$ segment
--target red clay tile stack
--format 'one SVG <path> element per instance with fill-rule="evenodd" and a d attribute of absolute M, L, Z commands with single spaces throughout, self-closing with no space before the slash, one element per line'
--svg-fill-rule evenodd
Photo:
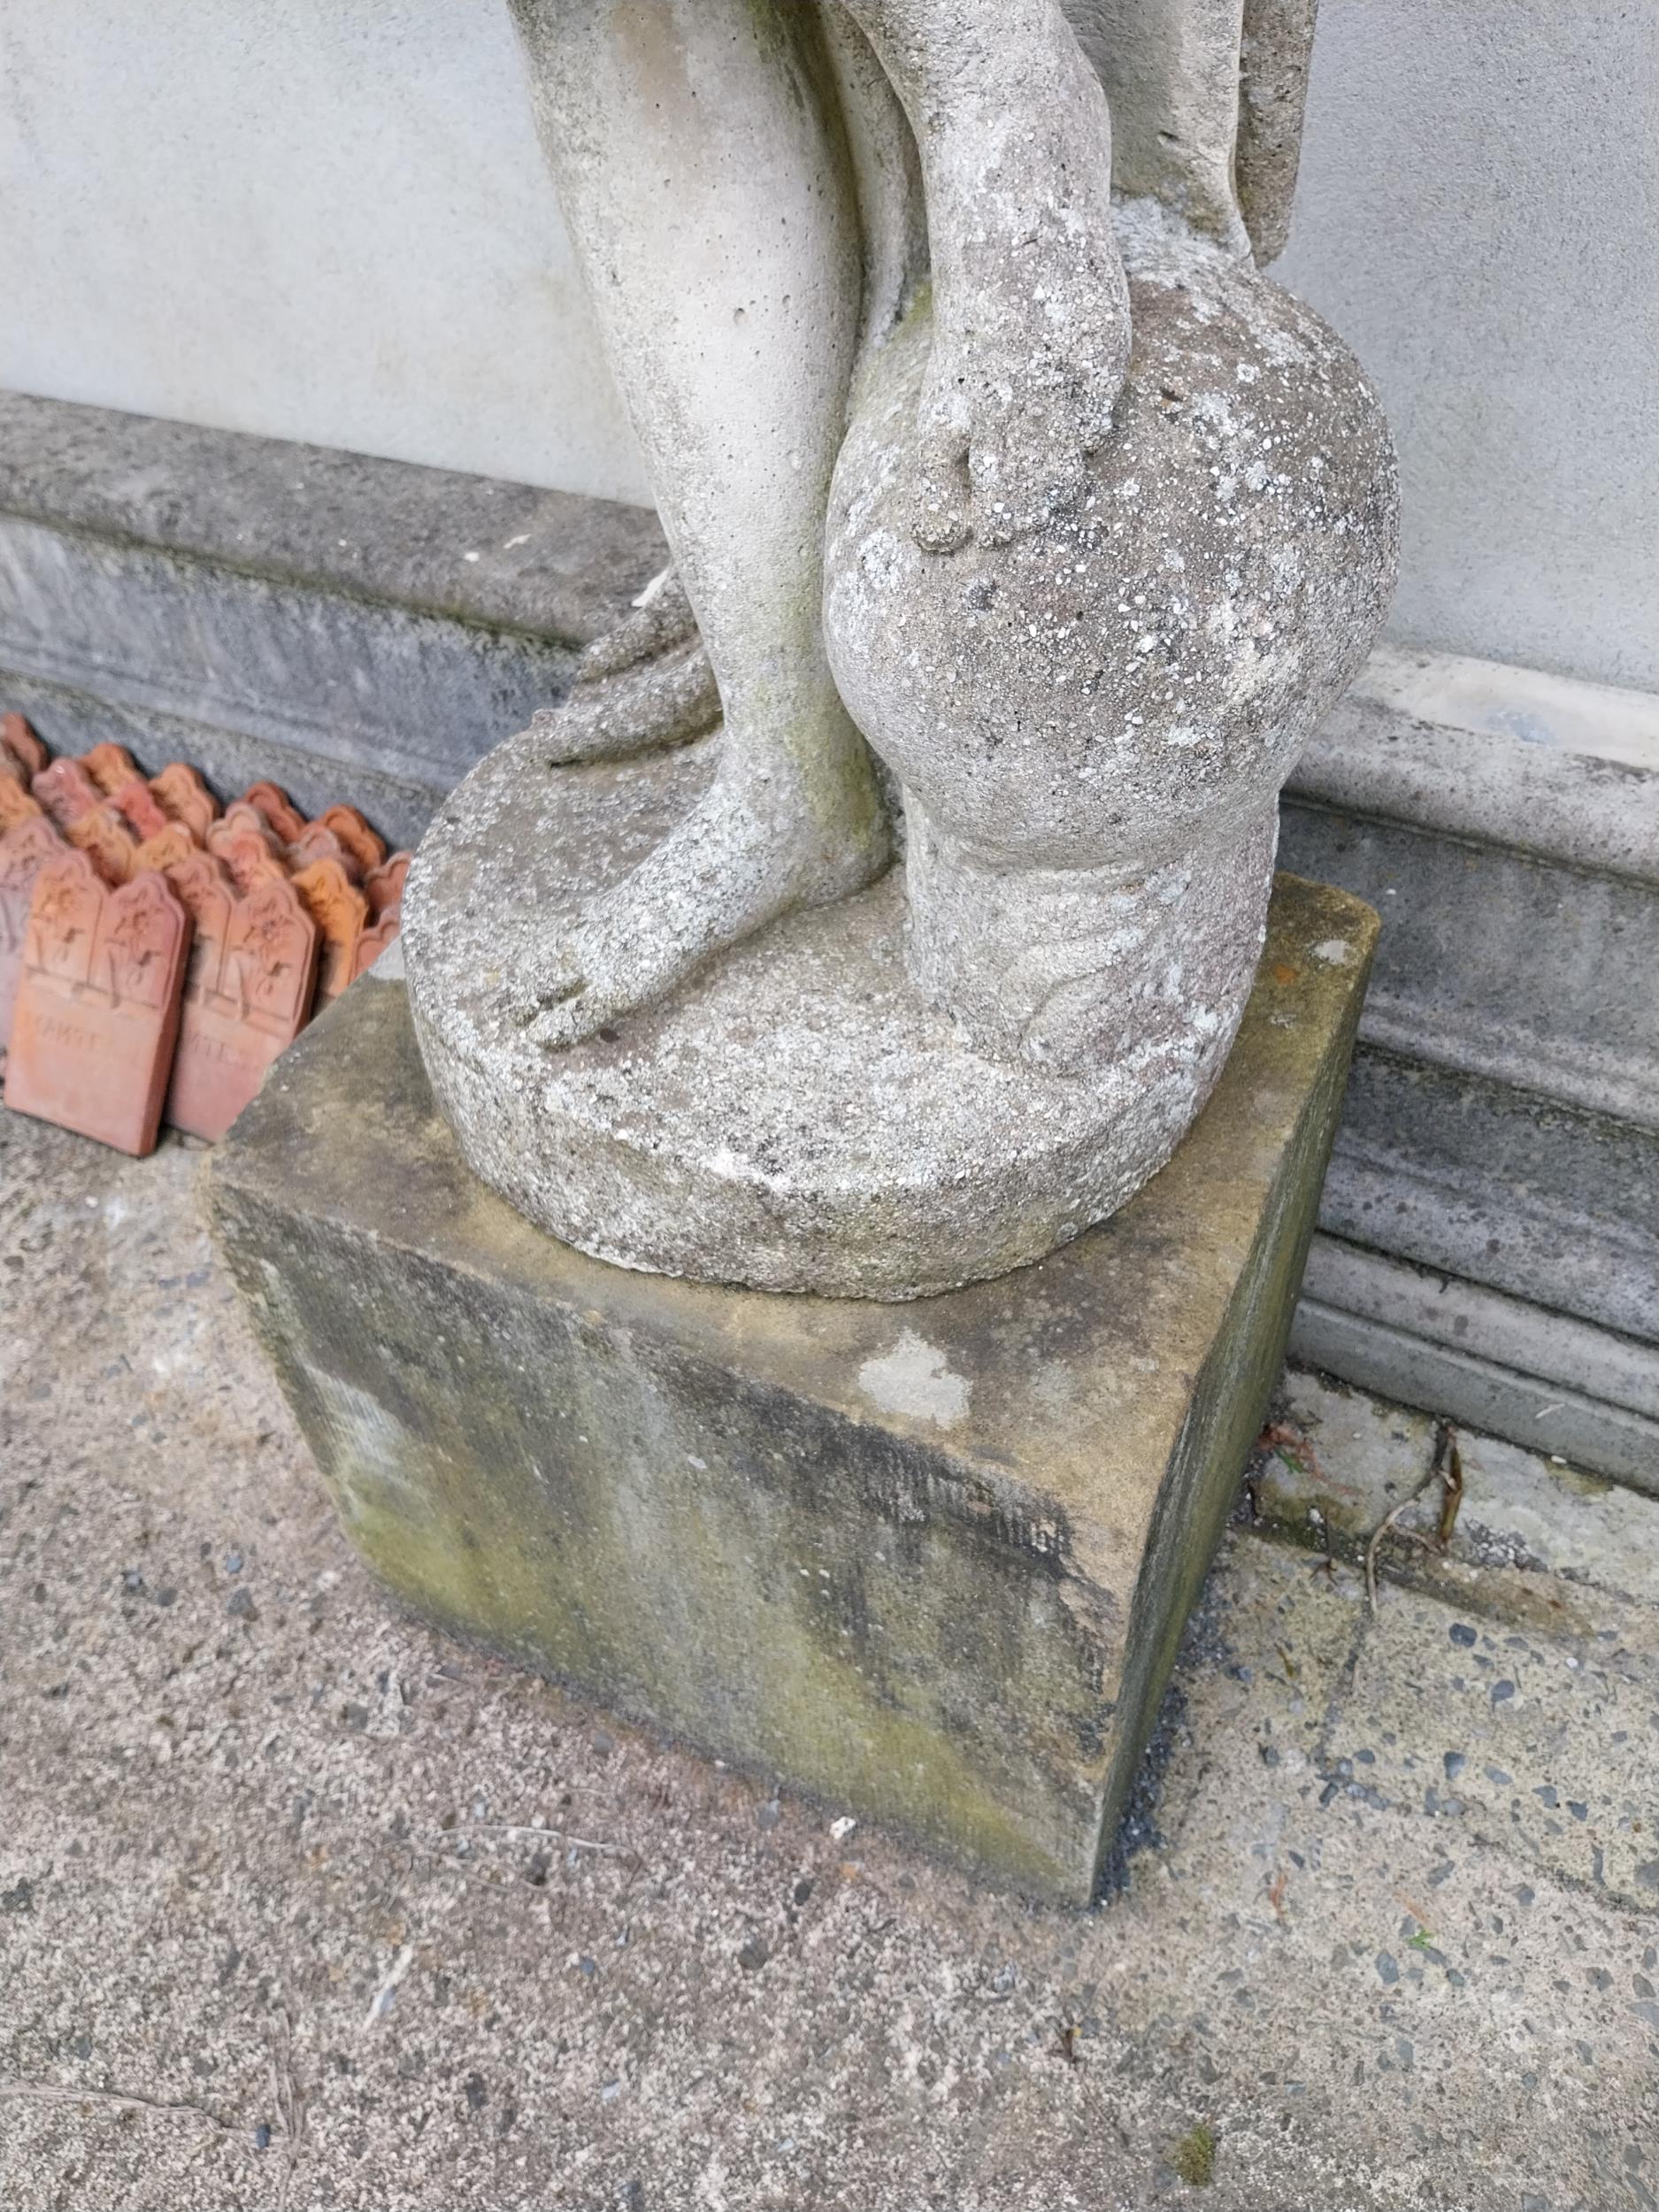
<path fill-rule="evenodd" d="M 211 1141 L 223 1134 L 311 1015 L 330 1004 L 397 934 L 408 853 L 391 854 L 356 808 L 337 804 L 309 822 L 275 784 L 261 780 L 224 810 L 193 766 L 175 762 L 147 780 L 124 748 L 106 741 L 82 757 L 53 760 L 21 715 L 0 715 L 0 1052 L 6 1048 L 4 1103 L 140 1155 L 153 1148 L 161 1121 Z"/>

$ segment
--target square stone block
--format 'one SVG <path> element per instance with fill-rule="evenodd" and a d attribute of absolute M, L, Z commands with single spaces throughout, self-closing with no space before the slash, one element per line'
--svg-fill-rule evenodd
<path fill-rule="evenodd" d="M 468 1172 L 433 1104 L 400 983 L 367 979 L 285 1054 L 208 1169 L 217 1235 L 354 1544 L 397 1599 L 433 1620 L 726 1759 L 905 1831 L 925 1846 L 1034 1894 L 1082 1903 L 1094 1893 L 1190 1609 L 1220 1535 L 1279 1363 L 1310 1233 L 1378 925 L 1371 909 L 1341 893 L 1281 876 L 1257 985 L 1220 1087 L 1170 1164 L 1113 1219 L 1025 1271 L 907 1306 L 771 1294 L 628 1272 L 580 1255 L 532 1228 Z"/>

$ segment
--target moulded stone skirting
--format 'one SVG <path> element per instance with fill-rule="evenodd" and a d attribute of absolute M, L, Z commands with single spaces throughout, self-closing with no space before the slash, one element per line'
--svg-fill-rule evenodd
<path fill-rule="evenodd" d="M 0 394 L 0 703 L 25 710 L 55 752 L 81 754 L 107 739 L 126 744 L 145 767 L 188 758 L 227 791 L 271 776 L 311 812 L 347 787 L 395 841 L 413 845 L 436 804 L 480 753 L 565 693 L 578 649 L 613 624 L 667 557 L 655 517 L 641 510 L 442 471 L 13 394 Z"/>
<path fill-rule="evenodd" d="M 1430 1406 L 1446 1417 L 1659 1494 L 1659 1352 L 1640 1341 L 1321 1233 L 1313 1241 L 1290 1340 L 1292 1358 L 1411 1404 Z"/>
<path fill-rule="evenodd" d="M 1299 1356 L 1346 1377 L 1650 1488 L 1659 1484 L 1659 1455 L 1640 1379 L 1659 1356 L 1659 698 L 1489 664 L 1384 647 L 1317 734 L 1284 797 L 1280 854 L 1285 863 L 1357 891 L 1384 917 L 1378 960 L 1321 1213 L 1322 1237 L 1293 1343 Z"/>

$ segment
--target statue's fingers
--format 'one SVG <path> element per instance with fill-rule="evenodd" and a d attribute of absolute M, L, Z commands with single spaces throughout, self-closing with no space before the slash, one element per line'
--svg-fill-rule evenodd
<path fill-rule="evenodd" d="M 721 703 L 714 674 L 700 641 L 576 687 L 558 707 L 539 710 L 532 719 L 550 765 L 618 758 L 687 741 L 711 730 L 720 719 Z"/>
<path fill-rule="evenodd" d="M 578 662 L 576 682 L 583 686 L 631 669 L 651 657 L 686 646 L 696 639 L 697 620 L 674 565 L 671 564 L 649 582 L 618 623 L 587 645 Z"/>
<path fill-rule="evenodd" d="M 1004 417 L 995 434 L 976 441 L 970 459 L 972 529 L 979 543 L 1004 545 L 1056 514 L 1078 505 L 1088 482 L 1087 465 L 1069 409 L 1058 416 L 1046 407 Z"/>
<path fill-rule="evenodd" d="M 948 390 L 924 403 L 918 425 L 916 483 L 911 505 L 911 529 L 916 541 L 926 551 L 950 551 L 964 543 L 971 534 L 971 491 L 968 471 L 971 423 L 964 398 Z"/>

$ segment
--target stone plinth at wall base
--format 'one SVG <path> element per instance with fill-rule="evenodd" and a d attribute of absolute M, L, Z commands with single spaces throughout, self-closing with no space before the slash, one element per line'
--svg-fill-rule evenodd
<path fill-rule="evenodd" d="M 1384 646 L 1311 741 L 1285 794 L 1279 858 L 1300 873 L 1339 883 L 1378 906 L 1385 922 L 1292 1352 L 1312 1365 L 1647 1489 L 1659 1492 L 1659 695 Z"/>
<path fill-rule="evenodd" d="M 413 846 L 438 802 L 484 750 L 565 695 L 578 649 L 613 625 L 668 556 L 655 516 L 637 509 L 458 473 L 0 391 L 0 705 L 26 711 L 56 753 L 82 753 L 110 739 L 127 746 L 148 772 L 178 758 L 196 764 L 227 796 L 260 778 L 274 779 L 311 813 L 348 788 L 387 837 Z"/>
<path fill-rule="evenodd" d="M 1259 980 L 1222 1082 L 1173 1160 L 1118 1217 L 1030 1269 L 904 1307 L 724 1289 L 610 1267 L 536 1232 L 469 1173 L 430 1096 L 401 983 L 370 979 L 300 1038 L 210 1165 L 211 1206 L 219 1241 L 354 1543 L 396 1597 L 432 1619 L 730 1760 L 783 1779 L 1027 1892 L 1080 1904 L 1093 1894 L 1188 1613 L 1226 1517 L 1285 1346 L 1372 949 L 1376 916 L 1347 895 L 1281 877 Z"/>

